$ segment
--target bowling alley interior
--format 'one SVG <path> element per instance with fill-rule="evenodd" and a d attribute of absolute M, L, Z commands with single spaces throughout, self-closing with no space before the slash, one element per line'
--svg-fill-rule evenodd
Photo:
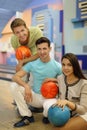
<path fill-rule="evenodd" d="M 11 42 L 11 38 L 13 35 L 13 31 L 12 31 L 10 26 L 12 22 L 15 18 L 20 18 L 24 20 L 28 28 L 32 26 L 39 27 L 42 32 L 44 37 L 46 37 L 50 40 L 52 49 L 51 48 L 50 56 L 53 60 L 54 59 L 61 64 L 61 59 L 64 54 L 69 53 L 74 53 L 78 60 L 81 69 L 85 77 L 87 77 L 87 0 L 4 0 L 0 0 L 0 130 L 16 130 L 14 129 L 21 130 L 60 130 L 55 125 L 51 123 L 45 124 L 42 122 L 43 114 L 43 109 L 39 109 L 36 111 L 32 110 L 35 108 L 30 108 L 31 110 L 35 119 L 35 122 L 25 126 L 16 128 L 14 127 L 14 123 L 20 120 L 21 116 L 17 107 L 17 105 L 14 100 L 11 91 L 11 85 L 13 82 L 12 78 L 16 72 L 16 67 L 18 63 L 18 59 L 17 59 L 15 50 L 12 45 Z M 80 130 L 82 129 L 77 129 Z"/>

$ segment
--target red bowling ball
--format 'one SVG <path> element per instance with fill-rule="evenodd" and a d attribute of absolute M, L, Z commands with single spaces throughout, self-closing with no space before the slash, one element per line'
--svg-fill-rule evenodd
<path fill-rule="evenodd" d="M 15 55 L 18 60 L 21 60 L 31 56 L 31 52 L 29 48 L 25 46 L 21 46 L 17 48 L 16 51 Z"/>
<path fill-rule="evenodd" d="M 41 93 L 43 97 L 48 98 L 53 98 L 57 96 L 58 92 L 58 87 L 56 83 L 52 82 L 47 82 L 43 84 L 42 83 L 41 89 Z"/>

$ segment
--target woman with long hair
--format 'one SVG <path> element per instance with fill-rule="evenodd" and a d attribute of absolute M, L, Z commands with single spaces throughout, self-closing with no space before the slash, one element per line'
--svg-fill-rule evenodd
<path fill-rule="evenodd" d="M 71 112 L 71 117 L 67 123 L 63 126 L 59 127 L 55 127 L 54 130 L 82 130 L 87 130 L 87 80 L 83 73 L 81 69 L 77 58 L 74 54 L 70 53 L 68 53 L 63 56 L 61 61 L 62 65 L 62 70 L 63 74 L 62 74 L 56 79 L 49 79 L 49 78 L 45 80 L 45 82 L 52 81 L 58 81 L 59 91 L 58 95 L 58 99 L 50 99 L 46 102 L 45 102 L 44 106 L 47 112 L 48 112 L 49 107 L 54 104 L 58 105 L 60 107 L 65 108 L 63 107 L 68 106 Z"/>

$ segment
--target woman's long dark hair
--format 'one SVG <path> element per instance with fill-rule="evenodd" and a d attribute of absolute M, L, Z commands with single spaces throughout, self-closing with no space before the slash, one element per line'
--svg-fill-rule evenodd
<path fill-rule="evenodd" d="M 65 58 L 69 60 L 73 67 L 74 75 L 80 79 L 86 79 L 86 78 L 83 74 L 81 69 L 77 58 L 74 54 L 70 53 L 66 53 L 62 58 L 61 61 Z"/>

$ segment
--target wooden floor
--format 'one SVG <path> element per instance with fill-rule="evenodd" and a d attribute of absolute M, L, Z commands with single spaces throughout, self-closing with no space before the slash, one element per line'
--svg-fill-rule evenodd
<path fill-rule="evenodd" d="M 13 101 L 12 96 L 10 90 L 10 86 L 12 82 L 10 81 L 0 79 L 0 130 L 16 130 L 14 129 L 20 130 L 53 130 L 54 128 L 55 127 L 51 125 L 53 124 L 48 124 L 46 125 L 42 123 L 42 113 L 33 113 L 35 120 L 35 122 L 30 124 L 30 125 L 24 127 L 18 128 L 14 128 L 13 125 L 13 124 L 19 120 L 20 120 L 20 118 L 16 110 L 14 105 L 12 103 Z M 86 78 L 87 77 L 87 73 L 85 73 Z"/>
<path fill-rule="evenodd" d="M 33 114 L 35 118 L 35 122 L 30 124 L 30 125 L 24 127 L 18 128 L 14 128 L 13 125 L 16 121 L 20 120 L 20 117 L 18 115 L 14 105 L 12 105 L 13 100 L 12 97 L 10 90 L 10 86 L 11 82 L 10 81 L 0 80 L 0 130 L 16 130 L 14 129 L 21 130 L 53 130 L 53 126 L 50 124 L 45 125 L 45 124 L 42 123 L 42 113 L 33 113 Z"/>

